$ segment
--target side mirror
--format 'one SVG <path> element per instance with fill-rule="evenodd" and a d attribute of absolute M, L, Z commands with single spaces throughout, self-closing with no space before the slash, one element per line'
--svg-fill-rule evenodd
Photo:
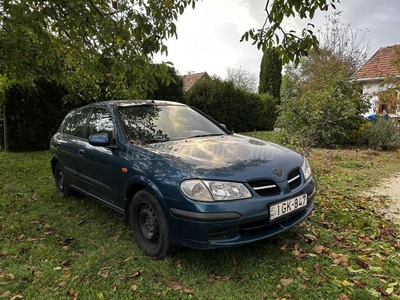
<path fill-rule="evenodd" d="M 110 146 L 110 141 L 109 137 L 107 133 L 98 133 L 96 134 L 90 135 L 88 139 L 90 144 L 94 146 Z"/>

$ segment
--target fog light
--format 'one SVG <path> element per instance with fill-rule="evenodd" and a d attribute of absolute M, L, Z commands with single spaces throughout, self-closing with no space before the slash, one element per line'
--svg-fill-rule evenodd
<path fill-rule="evenodd" d="M 227 228 L 216 228 L 209 230 L 208 235 L 208 239 L 211 240 L 217 240 L 226 239 L 228 236 L 228 232 Z"/>

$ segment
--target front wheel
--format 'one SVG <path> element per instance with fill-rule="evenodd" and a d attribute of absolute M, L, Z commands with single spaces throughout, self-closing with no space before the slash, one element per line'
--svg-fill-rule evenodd
<path fill-rule="evenodd" d="M 149 190 L 143 189 L 135 194 L 132 200 L 130 208 L 130 224 L 136 241 L 139 248 L 148 255 L 152 257 L 161 258 L 165 256 L 171 249 L 170 235 L 165 215 L 159 202 Z"/>
<path fill-rule="evenodd" d="M 58 194 L 61 198 L 65 198 L 69 196 L 70 192 L 70 189 L 69 184 L 65 176 L 64 171 L 60 163 L 57 163 L 54 169 L 54 177 L 56 188 Z"/>

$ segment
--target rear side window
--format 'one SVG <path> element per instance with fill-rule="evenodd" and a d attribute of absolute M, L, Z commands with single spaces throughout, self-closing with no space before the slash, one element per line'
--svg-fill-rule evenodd
<path fill-rule="evenodd" d="M 103 107 L 98 107 L 93 110 L 93 111 L 90 117 L 87 132 L 86 134 L 86 138 L 93 134 L 100 133 L 104 133 L 108 134 L 111 142 L 113 143 L 114 139 L 114 125 L 112 116 L 110 111 L 107 109 Z"/>
<path fill-rule="evenodd" d="M 66 118 L 63 128 L 63 133 L 79 137 L 82 137 L 83 133 L 87 120 L 88 113 L 90 112 L 91 108 L 83 108 L 68 116 Z"/>

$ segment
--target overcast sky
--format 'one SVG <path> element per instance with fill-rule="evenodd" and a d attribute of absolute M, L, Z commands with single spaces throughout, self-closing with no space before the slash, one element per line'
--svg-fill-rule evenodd
<path fill-rule="evenodd" d="M 258 76 L 262 52 L 248 42 L 240 42 L 240 38 L 245 31 L 251 28 L 260 28 L 265 20 L 265 0 L 203 0 L 198 2 L 195 9 L 189 8 L 179 18 L 177 24 L 178 39 L 170 39 L 167 43 L 169 53 L 167 57 L 155 57 L 156 61 L 164 60 L 172 62 L 180 75 L 185 75 L 189 72 L 206 72 L 210 75 L 217 75 L 225 79 L 227 68 L 237 68 L 242 67 L 254 73 Z M 342 22 L 346 24 L 351 23 L 351 30 L 359 30 L 366 33 L 366 37 L 369 42 L 371 55 L 381 47 L 400 44 L 400 0 L 343 0 L 336 6 L 336 10 L 342 11 Z M 319 11 L 313 21 L 316 29 L 323 28 L 325 21 L 325 15 L 333 13 L 332 9 L 327 13 Z M 285 23 L 286 29 L 292 29 L 300 32 L 304 22 L 294 19 Z"/>

